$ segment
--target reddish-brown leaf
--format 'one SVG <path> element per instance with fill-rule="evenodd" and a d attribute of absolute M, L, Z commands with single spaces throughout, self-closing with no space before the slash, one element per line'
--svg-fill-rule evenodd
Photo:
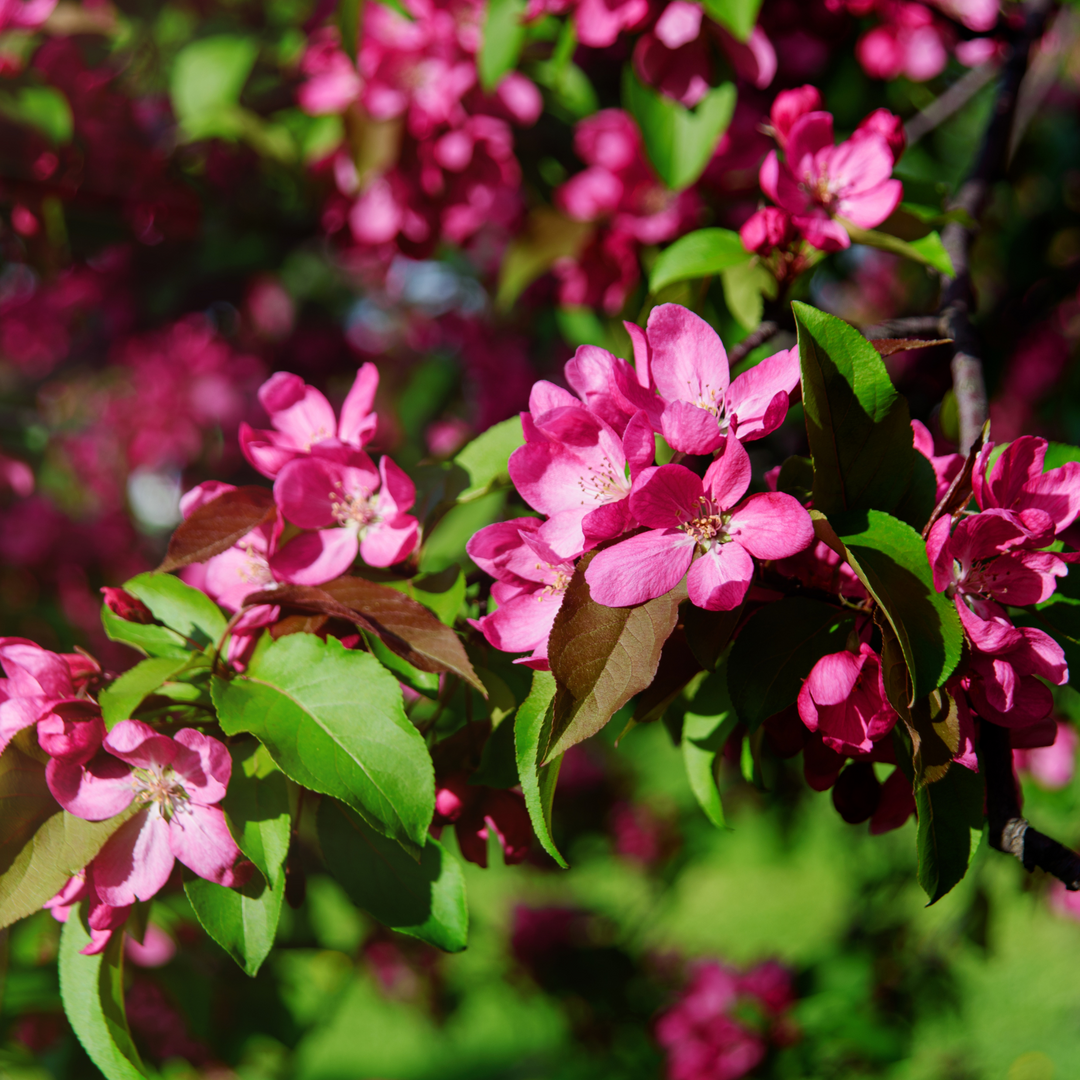
<path fill-rule="evenodd" d="M 897 338 L 895 339 L 871 339 L 870 342 L 881 356 L 890 356 L 896 353 L 952 343 L 952 339 L 927 339 Z"/>
<path fill-rule="evenodd" d="M 319 587 L 292 585 L 282 585 L 278 587 L 250 594 L 244 600 L 245 609 L 256 605 L 276 605 L 286 609 L 311 615 L 321 615 L 340 618 L 353 623 L 368 631 L 377 632 L 376 627 L 353 608 L 341 602 Z"/>
<path fill-rule="evenodd" d="M 420 670 L 431 672 L 451 672 L 465 679 L 486 697 L 486 691 L 470 662 L 461 641 L 452 629 L 444 624 L 425 607 L 395 590 L 358 577 L 346 576 L 323 585 L 320 590 L 365 619 L 373 632 L 392 650 Z"/>
<path fill-rule="evenodd" d="M 276 510 L 271 490 L 256 486 L 246 486 L 227 491 L 197 509 L 177 527 L 170 540 L 165 558 L 157 569 L 161 571 L 169 571 L 189 564 L 202 562 L 226 550 L 248 533 L 274 516 Z"/>

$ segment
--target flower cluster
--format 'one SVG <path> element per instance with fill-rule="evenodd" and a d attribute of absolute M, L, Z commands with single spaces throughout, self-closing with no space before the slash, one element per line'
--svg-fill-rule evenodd
<path fill-rule="evenodd" d="M 491 593 L 499 608 L 474 623 L 496 648 L 533 653 L 527 663 L 545 668 L 547 639 L 577 558 L 603 544 L 584 572 L 593 600 L 611 607 L 635 605 L 670 592 L 686 576 L 691 602 L 710 611 L 739 608 L 755 576 L 755 560 L 780 560 L 806 549 L 814 538 L 809 514 L 792 496 L 773 491 L 749 495 L 752 468 L 744 443 L 767 435 L 781 425 L 799 378 L 798 355 L 790 349 L 776 354 L 732 380 L 724 344 L 706 322 L 676 304 L 654 307 L 645 329 L 626 323 L 634 345 L 635 366 L 595 346 L 583 346 L 566 366 L 566 380 L 576 393 L 546 382 L 537 382 L 522 420 L 526 442 L 510 456 L 509 473 L 520 495 L 546 519 L 523 518 L 483 528 L 468 544 L 470 557 L 497 579 Z M 653 465 L 657 434 L 682 456 L 710 462 L 702 477 L 681 463 Z"/>

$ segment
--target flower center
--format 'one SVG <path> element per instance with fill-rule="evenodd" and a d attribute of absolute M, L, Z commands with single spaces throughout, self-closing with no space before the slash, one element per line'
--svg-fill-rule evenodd
<path fill-rule="evenodd" d="M 156 807 L 160 815 L 170 821 L 177 811 L 185 808 L 190 798 L 180 778 L 170 765 L 156 766 L 145 768 L 135 768 L 132 773 L 132 782 L 138 801 Z"/>
<path fill-rule="evenodd" d="M 588 501 L 603 504 L 620 501 L 629 495 L 629 486 L 624 472 L 620 473 L 608 459 L 602 467 L 592 469 L 589 473 L 581 475 L 578 479 L 578 485 L 583 495 L 582 504 Z"/>
<path fill-rule="evenodd" d="M 681 529 L 707 550 L 715 543 L 726 543 L 732 539 L 727 530 L 731 515 L 720 512 L 705 496 L 700 496 L 698 516 L 682 524 Z"/>
<path fill-rule="evenodd" d="M 358 495 L 348 496 L 339 491 L 330 493 L 330 509 L 340 526 L 356 526 L 360 531 L 381 520 L 370 491 L 363 490 Z"/>
<path fill-rule="evenodd" d="M 265 555 L 255 550 L 251 544 L 243 544 L 243 551 L 246 559 L 237 566 L 236 571 L 238 577 L 244 584 L 269 585 L 275 584 Z"/>

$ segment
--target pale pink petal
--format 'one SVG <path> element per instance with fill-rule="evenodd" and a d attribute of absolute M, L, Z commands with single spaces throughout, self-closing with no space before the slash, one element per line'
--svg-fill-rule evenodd
<path fill-rule="evenodd" d="M 187 750 L 188 754 L 178 754 L 174 767 L 181 780 L 186 791 L 193 802 L 206 805 L 217 803 L 225 796 L 231 775 L 232 759 L 225 745 L 217 739 L 191 728 L 185 728 L 178 731 L 174 737 L 175 741 Z"/>
<path fill-rule="evenodd" d="M 331 528 L 299 535 L 285 545 L 270 560 L 271 568 L 280 580 L 291 584 L 304 585 L 320 585 L 339 577 L 351 567 L 360 548 L 355 530 L 350 528 Z"/>
<path fill-rule="evenodd" d="M 635 373 L 640 386 L 647 390 L 651 388 L 651 383 L 648 340 L 643 329 L 635 323 L 624 320 L 623 324 L 631 340 L 633 351 Z"/>
<path fill-rule="evenodd" d="M 227 825 L 223 811 L 219 807 L 196 805 L 178 809 L 168 827 L 167 843 L 172 854 L 186 866 L 205 879 L 227 886 L 234 883 L 234 866 L 240 853 Z"/>
<path fill-rule="evenodd" d="M 673 50 L 694 40 L 700 32 L 703 14 L 701 6 L 681 0 L 673 0 L 667 6 L 656 23 L 653 31 L 658 39 L 669 49 Z"/>
<path fill-rule="evenodd" d="M 737 543 L 715 544 L 690 567 L 687 581 L 690 600 L 697 606 L 709 610 L 732 610 L 740 605 L 753 578 L 754 564 L 750 557 Z"/>
<path fill-rule="evenodd" d="M 623 445 L 625 458 L 630 467 L 631 481 L 645 468 L 650 466 L 654 460 L 656 447 L 654 433 L 647 415 L 644 411 L 637 411 L 628 424 L 623 436 Z"/>
<path fill-rule="evenodd" d="M 837 146 L 829 161 L 829 176 L 832 183 L 838 186 L 841 199 L 874 189 L 890 178 L 893 166 L 893 156 L 884 137 L 875 133 L 866 133 L 859 138 L 846 141 Z"/>
<path fill-rule="evenodd" d="M 235 490 L 235 486 L 217 481 L 207 481 L 195 486 L 182 496 L 179 503 L 179 509 L 184 519 L 190 516 L 192 512 L 212 501 L 222 494 Z"/>
<path fill-rule="evenodd" d="M 482 528 L 467 542 L 466 551 L 470 558 L 486 573 L 500 581 L 515 579 L 519 576 L 513 566 L 522 547 L 521 530 L 533 532 L 542 524 L 535 516 L 500 522 Z"/>
<path fill-rule="evenodd" d="M 673 529 L 697 516 L 704 489 L 700 478 L 684 466 L 675 463 L 643 470 L 635 481 L 630 498 L 630 510 L 636 521 L 652 529 Z"/>
<path fill-rule="evenodd" d="M 338 436 L 344 443 L 359 448 L 366 444 L 374 433 L 377 423 L 377 417 L 372 411 L 379 380 L 379 374 L 376 366 L 369 362 L 359 368 L 353 384 L 342 406 L 340 421 L 338 427 Z"/>
<path fill-rule="evenodd" d="M 734 506 L 745 493 L 750 484 L 752 469 L 748 453 L 739 440 L 733 437 L 728 437 L 724 439 L 723 453 L 709 467 L 705 475 L 703 483 L 704 488 L 716 505 L 723 510 L 727 510 Z"/>
<path fill-rule="evenodd" d="M 594 504 L 588 503 L 558 511 L 551 516 L 543 525 L 544 540 L 559 559 L 573 559 L 592 545 L 585 537 L 583 521 L 592 510 Z M 626 499 L 620 503 L 612 505 L 625 505 Z"/>
<path fill-rule="evenodd" d="M 369 526 L 359 544 L 359 553 L 364 562 L 373 567 L 388 567 L 402 561 L 415 550 L 418 542 L 419 530 L 417 519 L 409 515 L 403 514 L 390 521 L 381 521 Z"/>
<path fill-rule="evenodd" d="M 753 556 L 763 559 L 776 559 L 791 556 L 809 547 L 814 541 L 813 524 L 806 509 L 792 496 L 776 492 L 768 492 L 751 496 L 733 513 L 728 528 L 729 534 Z"/>
<path fill-rule="evenodd" d="M 169 844 L 169 825 L 152 806 L 141 811 L 123 825 L 106 843 L 94 860 L 94 884 L 102 901 L 112 907 L 124 907 L 138 900 L 149 900 L 166 884 L 174 866 L 174 857 Z"/>
<path fill-rule="evenodd" d="M 693 555 L 694 543 L 682 530 L 666 529 L 646 532 L 630 538 L 600 552 L 592 560 L 585 574 L 592 599 L 606 606 L 619 607 L 637 604 L 665 594 L 677 585 L 688 569 Z"/>
<path fill-rule="evenodd" d="M 717 407 L 722 404 L 729 382 L 729 369 L 726 351 L 719 337 L 709 324 L 686 308 L 676 304 L 665 304 L 655 307 L 650 313 L 646 329 L 650 350 L 650 372 L 661 395 L 667 402 L 682 401 L 701 407 Z"/>
<path fill-rule="evenodd" d="M 472 623 L 481 631 L 492 646 L 505 652 L 529 652 L 546 643 L 563 598 L 561 593 L 552 593 L 543 587 L 518 591 L 508 599 L 497 596 L 499 607 L 495 612 Z"/>
<path fill-rule="evenodd" d="M 581 402 L 567 390 L 545 380 L 541 380 L 534 383 L 530 393 L 529 408 L 531 416 L 535 420 L 556 408 L 569 407 L 580 407 Z"/>
<path fill-rule="evenodd" d="M 723 437 L 714 414 L 694 404 L 678 400 L 668 404 L 664 409 L 661 418 L 661 430 L 665 439 L 672 448 L 681 452 L 696 455 L 710 454 L 721 444 Z"/>
<path fill-rule="evenodd" d="M 266 554 L 245 546 L 243 541 L 238 545 L 207 561 L 204 581 L 205 591 L 220 605 L 230 611 L 238 611 L 248 594 L 273 586 L 274 580 Z"/>
<path fill-rule="evenodd" d="M 776 151 L 772 149 L 766 157 L 759 170 L 759 185 L 764 193 L 775 203 L 780 203 L 778 192 L 780 168 Z"/>
<path fill-rule="evenodd" d="M 898 180 L 888 180 L 872 189 L 845 196 L 838 203 L 836 212 L 842 217 L 863 228 L 872 229 L 886 220 L 893 212 L 899 204 L 903 193 L 902 183 Z"/>

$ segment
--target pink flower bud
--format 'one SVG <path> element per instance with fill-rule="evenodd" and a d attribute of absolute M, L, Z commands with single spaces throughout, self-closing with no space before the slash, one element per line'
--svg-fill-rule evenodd
<path fill-rule="evenodd" d="M 143 602 L 120 588 L 104 587 L 100 590 L 104 596 L 106 607 L 114 614 L 126 621 L 144 624 L 149 624 L 154 622 L 153 614 Z"/>
<path fill-rule="evenodd" d="M 785 211 L 777 207 L 766 207 L 753 214 L 743 225 L 740 230 L 740 236 L 744 247 L 749 251 L 763 256 L 771 253 L 775 248 L 786 246 L 798 238 L 798 232 L 794 227 L 790 217 Z"/>
<path fill-rule="evenodd" d="M 793 124 L 801 117 L 807 113 L 820 110 L 822 106 L 821 96 L 817 88 L 811 85 L 805 85 L 794 89 L 780 92 L 775 99 L 770 111 L 770 119 L 777 143 L 782 147 L 786 144 L 788 134 Z"/>

